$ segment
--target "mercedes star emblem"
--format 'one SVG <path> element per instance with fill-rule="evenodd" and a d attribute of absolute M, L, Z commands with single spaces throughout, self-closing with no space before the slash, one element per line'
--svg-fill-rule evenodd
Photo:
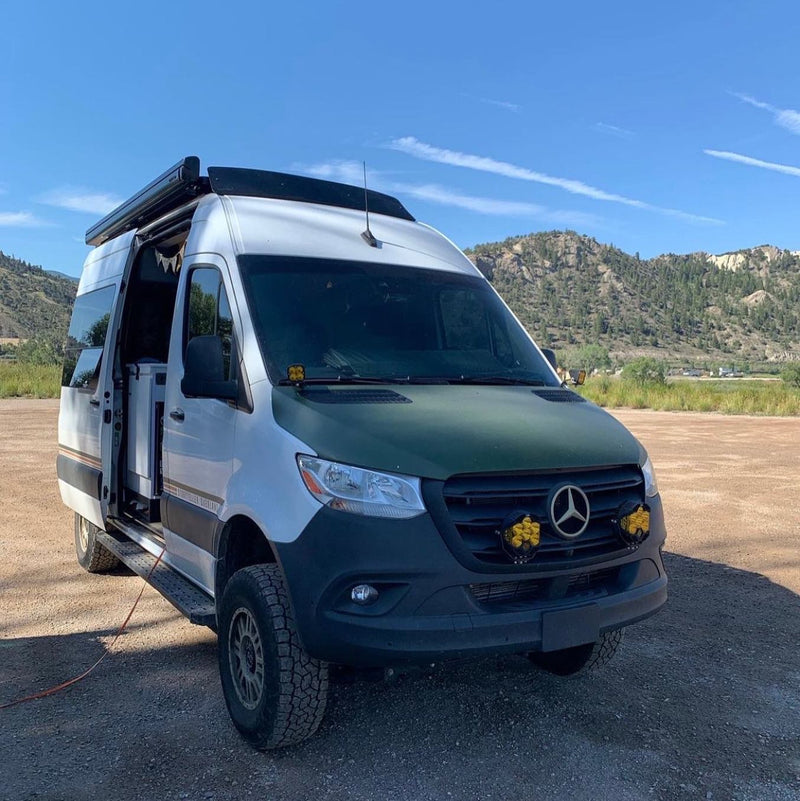
<path fill-rule="evenodd" d="M 579 487 L 572 485 L 564 485 L 556 490 L 552 496 L 549 509 L 550 521 L 556 533 L 563 538 L 570 540 L 575 538 L 582 534 L 588 525 L 590 514 L 590 506 L 587 496 Z"/>

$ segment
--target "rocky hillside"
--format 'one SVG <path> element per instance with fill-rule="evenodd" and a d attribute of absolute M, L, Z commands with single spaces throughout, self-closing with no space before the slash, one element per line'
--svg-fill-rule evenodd
<path fill-rule="evenodd" d="M 42 338 L 62 342 L 66 335 L 72 305 L 78 282 L 66 276 L 46 272 L 42 268 L 6 255 L 0 250 L 0 338 Z"/>
<path fill-rule="evenodd" d="M 468 253 L 540 343 L 560 349 L 594 342 L 607 348 L 619 360 L 635 355 L 653 355 L 671 360 L 779 362 L 800 359 L 800 253 L 764 246 L 717 256 L 700 252 L 686 255 L 663 255 L 647 261 L 573 232 L 548 232 L 509 238 L 503 242 L 477 246 Z"/>

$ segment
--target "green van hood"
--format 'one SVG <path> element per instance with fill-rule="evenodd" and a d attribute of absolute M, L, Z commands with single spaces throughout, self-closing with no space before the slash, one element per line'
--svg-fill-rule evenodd
<path fill-rule="evenodd" d="M 372 469 L 443 480 L 455 474 L 519 471 L 640 463 L 645 453 L 635 438 L 616 420 L 594 404 L 553 402 L 536 396 L 529 387 L 440 385 L 405 385 L 379 388 L 384 391 L 391 389 L 410 399 L 412 403 L 323 403 L 305 398 L 294 386 L 273 388 L 273 411 L 277 424 L 304 442 L 322 458 Z M 347 387 L 348 393 L 375 391 L 378 387 Z M 318 390 L 310 387 L 308 395 Z"/>

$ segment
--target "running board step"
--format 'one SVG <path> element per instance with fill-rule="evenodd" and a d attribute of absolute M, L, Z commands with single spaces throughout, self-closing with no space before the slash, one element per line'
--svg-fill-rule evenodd
<path fill-rule="evenodd" d="M 100 531 L 96 535 L 97 541 L 114 554 L 130 569 L 149 583 L 194 624 L 207 626 L 216 630 L 216 616 L 214 600 L 208 595 L 167 565 L 161 562 L 153 569 L 157 558 L 119 531 L 106 532 Z"/>

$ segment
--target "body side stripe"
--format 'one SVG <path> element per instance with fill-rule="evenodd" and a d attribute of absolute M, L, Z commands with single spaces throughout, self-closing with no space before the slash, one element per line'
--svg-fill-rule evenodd
<path fill-rule="evenodd" d="M 74 449 L 64 445 L 59 445 L 59 455 L 75 460 L 92 467 L 101 468 L 102 464 L 100 458 L 76 449 Z"/>

